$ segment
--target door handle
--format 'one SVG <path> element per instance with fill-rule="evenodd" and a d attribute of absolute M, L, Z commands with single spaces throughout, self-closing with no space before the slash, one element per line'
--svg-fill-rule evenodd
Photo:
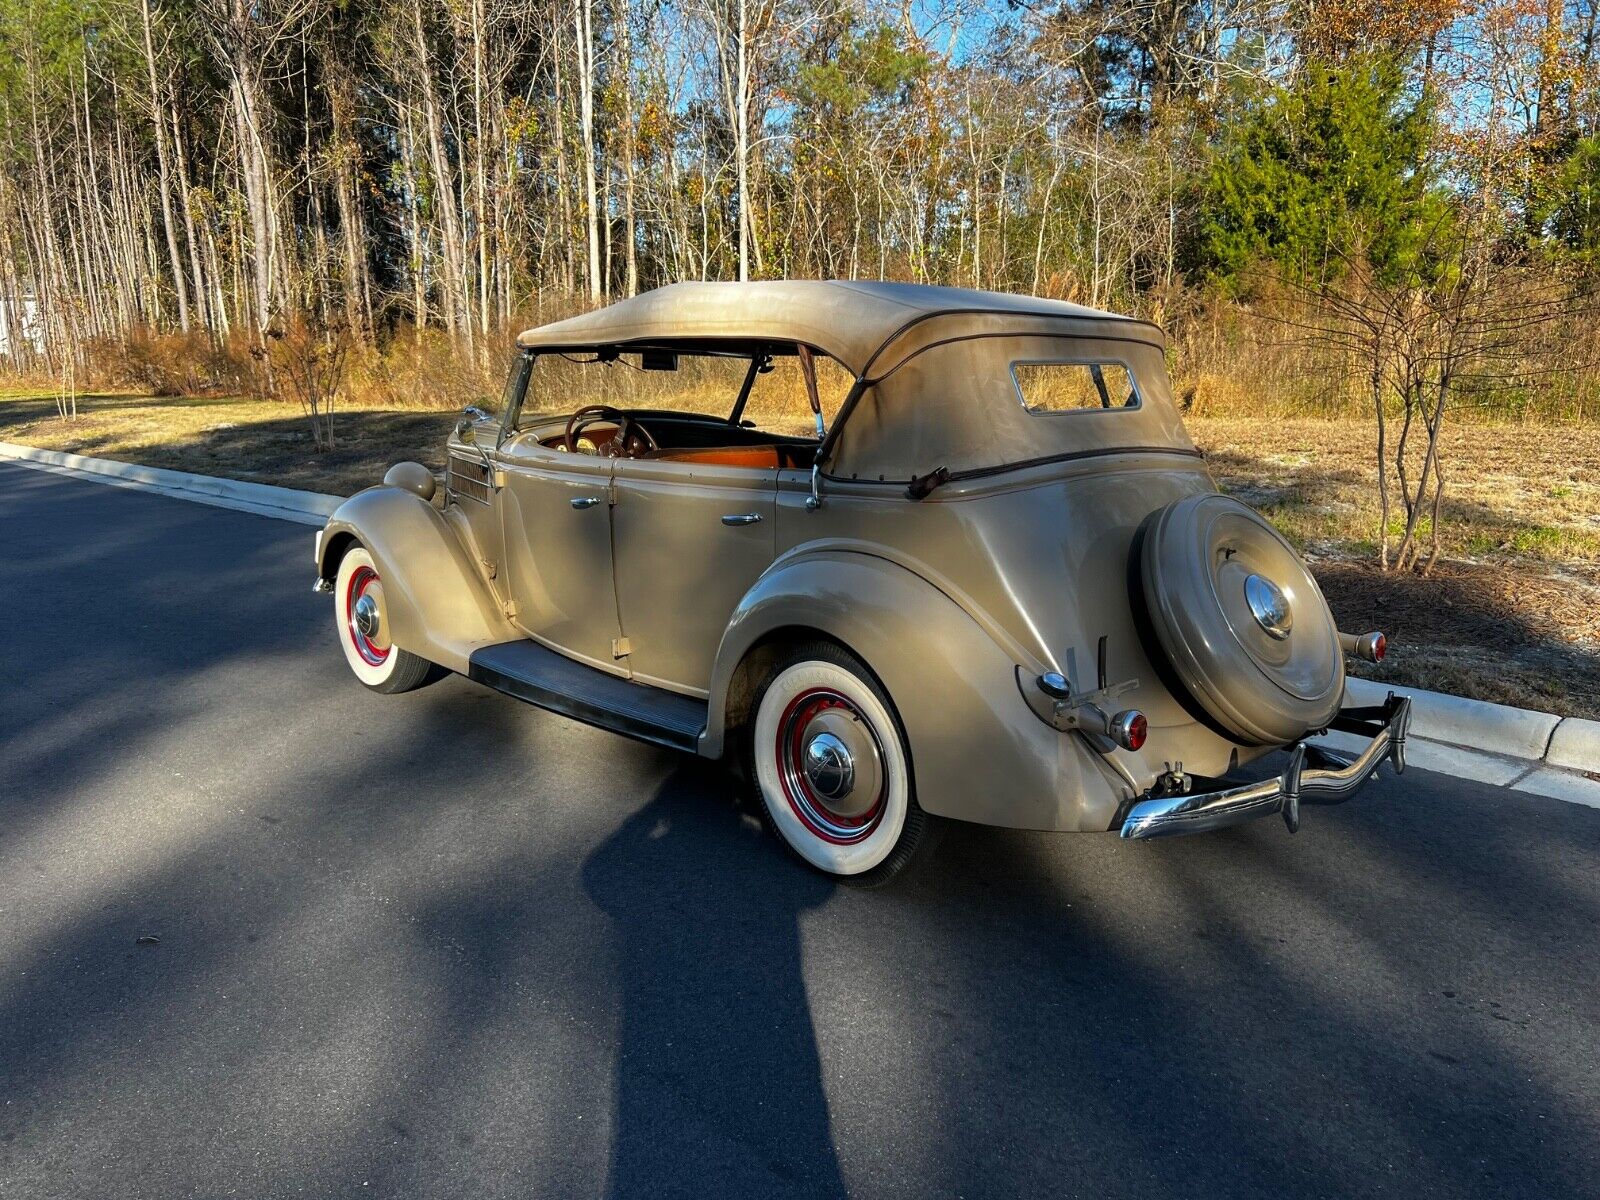
<path fill-rule="evenodd" d="M 760 513 L 744 513 L 742 514 L 726 514 L 721 517 L 721 521 L 724 526 L 746 526 L 758 523 L 763 519 Z"/>
<path fill-rule="evenodd" d="M 589 496 L 587 497 L 579 497 L 571 499 L 570 504 L 573 509 L 588 509 L 598 506 L 601 502 L 601 497 Z"/>

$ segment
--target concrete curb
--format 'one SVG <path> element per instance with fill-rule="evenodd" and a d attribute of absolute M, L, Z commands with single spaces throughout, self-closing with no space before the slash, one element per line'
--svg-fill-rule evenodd
<path fill-rule="evenodd" d="M 1562 719 L 1553 734 L 1544 760 L 1552 766 L 1583 771 L 1600 771 L 1600 729 L 1600 722 L 1575 718 Z"/>
<path fill-rule="evenodd" d="M 1346 690 L 1349 701 L 1359 705 L 1379 705 L 1389 692 L 1413 697 L 1412 732 L 1421 737 L 1515 758 L 1543 760 L 1562 718 L 1555 715 L 1484 702 L 1451 695 L 1360 679 L 1350 678 Z"/>
<path fill-rule="evenodd" d="M 187 500 L 321 527 L 343 497 L 143 466 L 0 442 L 0 458 L 33 468 Z"/>
<path fill-rule="evenodd" d="M 1600 780 L 1586 778 L 1586 773 L 1600 774 L 1600 722 L 1527 710 L 1383 682 L 1349 678 L 1346 690 L 1347 702 L 1359 705 L 1379 705 L 1389 692 L 1412 697 L 1411 735 L 1435 744 L 1414 759 L 1423 768 L 1491 782 L 1600 807 Z"/>

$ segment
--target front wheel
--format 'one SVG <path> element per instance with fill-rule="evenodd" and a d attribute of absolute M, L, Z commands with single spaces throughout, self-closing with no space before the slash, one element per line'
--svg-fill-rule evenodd
<path fill-rule="evenodd" d="M 876 886 L 902 872 L 925 841 L 930 821 L 914 797 L 908 751 L 890 701 L 857 658 L 829 642 L 802 647 L 775 666 L 756 696 L 748 751 L 766 823 L 797 856 L 818 870 L 858 886 Z"/>
<path fill-rule="evenodd" d="M 360 545 L 352 547 L 340 561 L 335 588 L 336 617 L 341 646 L 352 671 L 365 686 L 379 693 L 392 694 L 408 691 L 434 681 L 444 672 L 429 661 L 395 646 L 392 642 L 382 580 L 370 553 Z"/>

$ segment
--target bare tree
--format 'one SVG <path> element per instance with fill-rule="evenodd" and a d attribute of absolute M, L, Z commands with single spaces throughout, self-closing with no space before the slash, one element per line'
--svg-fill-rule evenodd
<path fill-rule="evenodd" d="M 1375 420 L 1376 482 L 1380 500 L 1379 561 L 1383 570 L 1431 572 L 1441 555 L 1448 468 L 1442 437 L 1449 412 L 1471 398 L 1574 366 L 1573 355 L 1551 356 L 1551 338 L 1573 315 L 1580 295 L 1528 261 L 1502 258 L 1482 232 L 1437 229 L 1424 256 L 1425 275 L 1413 270 L 1388 279 L 1373 269 L 1363 254 L 1340 255 L 1337 271 L 1314 283 L 1286 280 L 1312 302 L 1312 312 L 1289 321 L 1305 344 L 1347 355 L 1365 381 Z M 1397 534 L 1392 525 L 1396 498 L 1403 521 Z"/>

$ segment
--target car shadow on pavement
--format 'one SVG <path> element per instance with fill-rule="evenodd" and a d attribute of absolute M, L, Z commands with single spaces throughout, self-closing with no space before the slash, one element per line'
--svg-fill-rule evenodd
<path fill-rule="evenodd" d="M 614 932 L 620 1027 L 615 1057 L 614 1110 L 608 1195 L 763 1195 L 775 1185 L 812 1197 L 844 1196 L 802 966 L 799 917 L 824 902 L 835 889 L 822 877 L 785 862 L 751 814 L 733 808 L 725 773 L 690 760 L 585 861 L 583 887 L 610 919 Z"/>

